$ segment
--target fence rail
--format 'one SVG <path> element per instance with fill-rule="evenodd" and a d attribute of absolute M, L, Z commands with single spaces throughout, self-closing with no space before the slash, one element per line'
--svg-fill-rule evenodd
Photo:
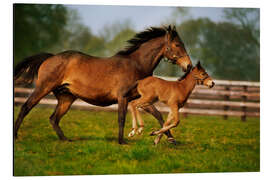
<path fill-rule="evenodd" d="M 189 114 L 212 115 L 219 115 L 224 117 L 225 119 L 229 116 L 239 116 L 244 122 L 248 116 L 249 117 L 253 116 L 258 117 L 260 116 L 260 86 L 259 82 L 235 81 L 215 80 L 216 86 L 212 89 L 208 89 L 202 86 L 197 86 L 194 90 L 186 104 L 185 107 L 181 108 L 180 110 L 185 116 Z M 32 88 L 15 87 L 14 92 L 14 104 L 21 104 L 25 102 L 27 98 L 33 90 Z M 92 105 L 80 100 L 76 100 L 72 106 L 73 107 L 82 109 L 103 110 L 115 111 L 118 109 L 118 105 L 113 105 L 105 107 L 101 107 Z M 42 99 L 39 104 L 48 105 L 57 105 L 57 100 L 50 94 Z M 156 106 L 159 111 L 164 112 L 168 112 L 169 108 L 160 103 L 157 103 Z M 164 79 L 175 81 L 177 78 L 165 77 L 160 77 Z"/>

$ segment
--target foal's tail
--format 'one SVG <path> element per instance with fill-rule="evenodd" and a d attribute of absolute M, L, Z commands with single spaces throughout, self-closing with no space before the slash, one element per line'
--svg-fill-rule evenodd
<path fill-rule="evenodd" d="M 128 97 L 133 89 L 137 88 L 138 84 L 138 81 L 137 81 L 127 89 L 126 92 L 125 91 L 123 97 Z"/>
<path fill-rule="evenodd" d="M 22 84 L 30 84 L 33 82 L 34 78 L 37 73 L 40 66 L 44 61 L 50 57 L 54 56 L 53 54 L 49 53 L 40 53 L 26 58 L 22 60 L 19 64 L 17 64 L 15 68 L 14 77 L 15 83 Z"/>

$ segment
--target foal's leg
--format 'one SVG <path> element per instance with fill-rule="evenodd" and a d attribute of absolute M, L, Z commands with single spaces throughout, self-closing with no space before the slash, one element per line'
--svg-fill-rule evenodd
<path fill-rule="evenodd" d="M 179 109 L 177 105 L 172 105 L 171 108 L 172 116 L 173 118 L 172 123 L 168 122 L 168 121 L 164 124 L 163 128 L 160 129 L 160 130 L 152 132 L 151 136 L 152 135 L 155 135 L 163 133 L 172 128 L 177 126 L 178 125 L 180 121 L 179 120 L 179 113 L 178 111 Z M 168 119 L 169 121 L 172 119 Z"/>
<path fill-rule="evenodd" d="M 164 121 L 160 112 L 156 109 L 154 105 L 150 105 L 146 107 L 143 107 L 143 109 L 147 112 L 151 114 L 157 119 L 161 126 L 162 127 L 163 127 Z M 165 135 L 168 137 L 168 141 L 171 143 L 175 143 L 175 140 L 172 135 L 170 131 L 169 130 L 165 132 Z"/>
<path fill-rule="evenodd" d="M 142 118 L 138 109 L 136 108 L 135 110 L 136 116 L 138 120 L 139 127 L 137 132 L 139 133 L 137 134 L 141 134 L 143 132 L 144 126 L 144 122 Z"/>
<path fill-rule="evenodd" d="M 50 123 L 51 123 L 53 128 L 57 134 L 60 140 L 68 140 L 65 136 L 59 125 L 60 120 L 63 116 L 69 109 L 73 102 L 75 101 L 76 97 L 69 93 L 54 93 L 58 101 L 58 103 L 54 112 L 51 116 L 50 119 Z"/>
<path fill-rule="evenodd" d="M 14 132 L 14 136 L 16 139 L 18 135 L 18 131 L 22 122 L 24 118 L 37 103 L 52 90 L 50 87 L 51 86 L 48 86 L 45 88 L 37 84 L 37 86 L 34 91 L 27 100 L 22 106 L 19 114 L 15 123 Z"/>
<path fill-rule="evenodd" d="M 133 101 L 131 102 L 130 103 L 130 109 L 132 116 L 132 130 L 128 135 L 129 137 L 133 137 L 136 133 L 141 134 L 143 130 L 144 124 L 144 123 L 137 108 L 136 107 Z M 138 129 L 137 124 L 137 119 L 140 127 Z"/>
<path fill-rule="evenodd" d="M 134 101 L 130 102 L 130 109 L 132 117 L 132 130 L 128 135 L 129 137 L 133 137 L 136 133 L 137 129 L 137 119 L 136 112 L 136 108 L 133 103 L 133 102 Z"/>
<path fill-rule="evenodd" d="M 171 122 L 173 118 L 172 113 L 172 111 L 169 112 L 166 122 L 163 124 L 163 128 L 164 127 L 168 126 Z M 154 144 L 157 145 L 160 141 L 163 136 L 163 133 L 159 133 L 161 134 L 158 134 L 154 141 Z M 153 133 L 155 132 L 153 132 L 149 135 L 155 135 Z M 174 141 L 173 143 L 175 143 Z"/>

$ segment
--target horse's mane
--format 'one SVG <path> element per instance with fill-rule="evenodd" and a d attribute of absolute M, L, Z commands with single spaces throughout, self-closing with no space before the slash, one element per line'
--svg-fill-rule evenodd
<path fill-rule="evenodd" d="M 129 44 L 125 49 L 118 52 L 117 55 L 128 55 L 135 51 L 136 50 L 144 43 L 152 39 L 163 36 L 168 32 L 170 33 L 172 39 L 173 38 L 179 35 L 178 34 L 174 28 L 172 29 L 170 25 L 169 26 L 165 26 L 162 28 L 155 27 L 151 27 L 142 32 L 138 33 L 131 39 L 127 41 Z"/>

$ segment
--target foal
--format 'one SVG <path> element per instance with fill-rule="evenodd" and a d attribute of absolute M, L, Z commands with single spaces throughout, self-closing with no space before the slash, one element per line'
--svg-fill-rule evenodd
<path fill-rule="evenodd" d="M 151 76 L 146 78 L 142 80 L 137 81 L 137 90 L 141 97 L 131 102 L 130 105 L 133 118 L 133 130 L 129 133 L 129 137 L 133 136 L 136 133 L 140 134 L 143 129 L 143 121 L 140 116 L 137 108 L 142 108 L 150 105 L 156 102 L 156 101 L 160 101 L 166 104 L 170 107 L 170 111 L 167 120 L 161 129 L 156 131 L 152 131 L 151 135 L 158 135 L 153 143 L 157 144 L 160 140 L 164 132 L 172 128 L 177 126 L 179 123 L 179 116 L 178 114 L 179 108 L 183 107 L 194 88 L 196 84 L 202 84 L 211 88 L 215 85 L 212 79 L 205 71 L 203 67 L 202 68 L 199 61 L 196 66 L 191 71 L 187 73 L 177 81 L 168 81 L 155 77 Z M 139 118 L 139 123 L 140 127 L 141 128 L 137 129 L 136 119 Z"/>

